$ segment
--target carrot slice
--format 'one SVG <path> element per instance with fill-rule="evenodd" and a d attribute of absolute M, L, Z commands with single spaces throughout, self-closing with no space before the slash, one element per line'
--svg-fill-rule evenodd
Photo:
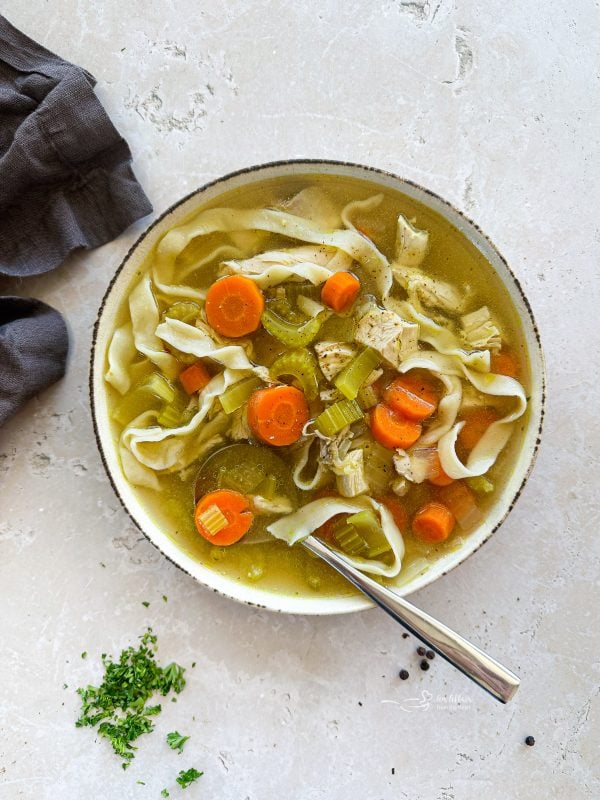
<path fill-rule="evenodd" d="M 254 518 L 248 499 L 237 491 L 223 489 L 208 493 L 198 502 L 195 512 L 195 521 L 198 532 L 212 544 L 220 546 L 228 546 L 238 541 L 247 533 L 251 526 Z M 216 506 L 227 520 L 227 525 L 217 532 L 211 535 L 210 531 L 204 526 L 200 517 L 212 506 Z"/>
<path fill-rule="evenodd" d="M 454 527 L 455 523 L 455 518 L 453 514 L 447 506 L 441 503 L 433 501 L 426 504 L 417 511 L 413 519 L 412 525 L 412 529 L 415 536 L 425 542 L 430 543 L 435 543 L 444 541 L 448 538 Z"/>
<path fill-rule="evenodd" d="M 471 528 L 480 521 L 482 515 L 478 508 L 473 494 L 463 481 L 455 481 L 453 484 L 442 488 L 436 493 L 438 498 L 448 507 L 460 525 L 465 529 Z"/>
<path fill-rule="evenodd" d="M 360 282 L 355 276 L 350 273 L 341 271 L 334 273 L 325 282 L 321 291 L 321 301 L 337 312 L 341 312 L 347 310 L 355 300 L 359 293 L 361 288 Z"/>
<path fill-rule="evenodd" d="M 445 487 L 437 493 L 442 502 L 450 509 L 456 518 L 461 518 L 467 515 L 476 504 L 474 495 L 462 481 L 458 481 L 452 486 Z"/>
<path fill-rule="evenodd" d="M 264 310 L 264 296 L 259 287 L 250 279 L 241 275 L 232 275 L 221 279 L 212 284 L 207 292 L 205 304 L 206 317 L 210 326 L 218 333 L 229 338 L 239 338 L 255 331 L 259 328 L 262 314 Z"/>
<path fill-rule="evenodd" d="M 384 401 L 395 411 L 412 420 L 422 421 L 430 416 L 435 412 L 437 405 L 437 395 L 434 389 L 426 382 L 408 374 L 397 378 L 387 387 L 384 393 Z"/>
<path fill-rule="evenodd" d="M 465 423 L 458 435 L 458 441 L 460 445 L 468 451 L 472 450 L 492 423 L 500 419 L 498 412 L 492 407 L 475 408 L 464 417 Z"/>
<path fill-rule="evenodd" d="M 211 376 L 203 363 L 199 362 L 192 365 L 181 372 L 179 376 L 179 380 L 182 386 L 188 395 L 193 394 L 203 389 L 211 380 Z"/>
<path fill-rule="evenodd" d="M 389 407 L 383 403 L 378 403 L 370 413 L 370 426 L 373 437 L 382 445 L 389 449 L 401 448 L 405 449 L 415 443 L 420 436 L 422 429 L 420 423 L 406 418 L 398 414 Z"/>
<path fill-rule="evenodd" d="M 301 437 L 303 428 L 309 418 L 309 408 L 304 393 L 293 386 L 277 386 L 277 387 L 255 390 L 248 401 L 248 423 L 255 436 L 262 441 L 273 446 L 284 446 L 294 443 Z"/>
<path fill-rule="evenodd" d="M 391 514 L 397 526 L 401 532 L 407 531 L 408 523 L 408 515 L 405 507 L 399 499 L 393 495 L 387 495 L 378 499 L 388 510 Z"/>
<path fill-rule="evenodd" d="M 512 352 L 504 349 L 499 352 L 491 354 L 491 372 L 495 374 L 500 374 L 514 378 L 518 378 L 520 373 L 520 365 Z"/>
<path fill-rule="evenodd" d="M 447 486 L 454 482 L 454 479 L 448 476 L 443 469 L 440 460 L 437 450 L 432 457 L 432 461 L 434 462 L 437 469 L 436 473 L 428 478 L 429 482 L 434 485 L 440 487 Z"/>

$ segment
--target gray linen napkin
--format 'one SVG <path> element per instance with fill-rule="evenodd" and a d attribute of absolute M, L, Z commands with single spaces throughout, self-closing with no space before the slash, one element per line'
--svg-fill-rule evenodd
<path fill-rule="evenodd" d="M 28 400 L 40 391 L 58 380 L 64 375 L 68 344 L 67 328 L 61 315 L 55 310 L 40 301 L 22 297 L 0 297 L 0 425 Z"/>
<path fill-rule="evenodd" d="M 94 248 L 115 238 L 135 221 L 153 210 L 131 168 L 131 153 L 125 140 L 119 135 L 93 91 L 95 80 L 89 73 L 51 53 L 12 26 L 0 14 L 0 274 L 21 278 L 53 270 L 76 248 Z M 3 298 L 0 315 L 0 424 L 34 393 L 63 376 L 67 350 L 66 329 L 58 314 L 39 302 L 15 298 Z"/>

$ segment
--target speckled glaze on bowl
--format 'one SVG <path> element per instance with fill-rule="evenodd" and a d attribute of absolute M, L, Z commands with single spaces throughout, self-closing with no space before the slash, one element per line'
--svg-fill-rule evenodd
<path fill-rule="evenodd" d="M 189 556 L 162 530 L 140 502 L 121 472 L 109 417 L 103 376 L 106 368 L 106 354 L 115 325 L 115 317 L 122 298 L 147 256 L 167 230 L 178 224 L 198 206 L 216 198 L 222 193 L 274 177 L 295 177 L 313 174 L 339 176 L 365 180 L 402 193 L 429 207 L 444 217 L 474 244 L 494 268 L 504 284 L 520 317 L 531 368 L 531 393 L 530 410 L 522 447 L 517 456 L 512 473 L 484 522 L 466 540 L 462 547 L 438 559 L 425 574 L 417 577 L 398 590 L 403 596 L 415 591 L 444 575 L 478 549 L 499 527 L 516 502 L 531 471 L 540 439 L 544 409 L 545 377 L 540 338 L 530 305 L 518 281 L 497 249 L 479 228 L 451 205 L 434 193 L 412 182 L 374 168 L 342 162 L 315 160 L 294 160 L 264 164 L 238 171 L 205 185 L 173 205 L 148 227 L 132 247 L 117 270 L 102 301 L 94 331 L 91 358 L 90 389 L 92 413 L 97 443 L 110 481 L 117 495 L 134 522 L 152 543 L 170 560 L 205 586 L 240 602 L 282 612 L 305 614 L 335 614 L 352 612 L 370 608 L 372 603 L 358 595 L 339 597 L 300 597 L 263 591 L 258 584 L 246 585 L 217 573 Z"/>

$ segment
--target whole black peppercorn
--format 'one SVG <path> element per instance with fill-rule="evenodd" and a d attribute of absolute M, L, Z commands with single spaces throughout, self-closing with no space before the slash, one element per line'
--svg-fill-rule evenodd
<path fill-rule="evenodd" d="M 525 744 L 528 746 L 534 746 L 535 744 L 535 738 L 532 736 L 530 735 L 525 738 Z"/>
<path fill-rule="evenodd" d="M 420 656 L 425 656 L 426 654 L 426 650 L 424 647 L 420 646 L 417 649 L 417 654 Z"/>
<path fill-rule="evenodd" d="M 429 670 L 430 666 L 429 662 L 427 660 L 423 660 L 420 662 L 420 666 L 421 670 L 425 671 Z"/>
<path fill-rule="evenodd" d="M 402 669 L 399 673 L 399 676 L 401 680 L 405 680 L 408 679 L 409 675 L 409 673 L 406 669 Z"/>
<path fill-rule="evenodd" d="M 435 654 L 434 651 L 430 650 L 427 650 L 426 654 L 426 658 L 430 660 L 432 660 L 435 658 Z"/>

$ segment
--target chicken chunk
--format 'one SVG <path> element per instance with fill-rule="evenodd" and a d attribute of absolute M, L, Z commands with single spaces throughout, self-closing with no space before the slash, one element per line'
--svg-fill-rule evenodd
<path fill-rule="evenodd" d="M 340 342 L 325 342 L 317 342 L 314 347 L 317 356 L 320 369 L 328 381 L 332 382 L 337 375 L 355 356 L 357 352 L 357 348 L 351 344 Z"/>
<path fill-rule="evenodd" d="M 393 311 L 380 309 L 376 307 L 371 309 L 360 319 L 355 336 L 356 341 L 377 351 L 393 368 L 398 368 L 403 360 L 418 350 L 419 324 L 406 321 Z"/>
<path fill-rule="evenodd" d="M 477 310 L 461 317 L 461 321 L 463 337 L 467 345 L 474 349 L 489 349 L 492 351 L 499 351 L 502 346 L 502 342 L 500 332 L 492 320 L 488 307 L 484 305 Z"/>

